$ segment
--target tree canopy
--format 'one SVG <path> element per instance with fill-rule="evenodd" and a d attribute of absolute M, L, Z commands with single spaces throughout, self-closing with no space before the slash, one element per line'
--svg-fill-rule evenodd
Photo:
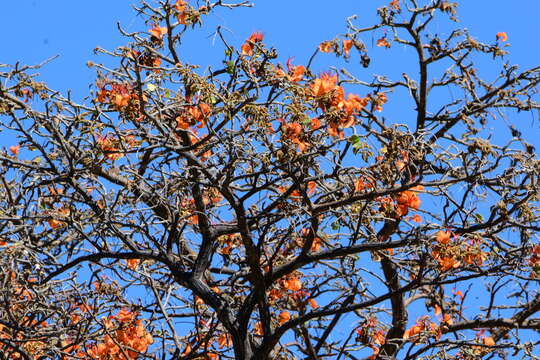
<path fill-rule="evenodd" d="M 280 61 L 280 53 L 257 31 L 238 44 L 220 26 L 212 30 L 222 56 L 221 66 L 195 65 L 182 60 L 182 39 L 203 26 L 208 13 L 252 6 L 247 1 L 140 1 L 134 8 L 147 26 L 132 33 L 119 26 L 127 44 L 116 49 L 98 49 L 108 60 L 87 65 L 96 69 L 96 80 L 85 99 L 76 99 L 48 87 L 36 74 L 45 65 L 0 65 L 0 117 L 3 136 L 12 142 L 0 149 L 0 359 L 124 360 L 147 359 L 438 359 L 531 358 L 538 353 L 540 324 L 539 162 L 531 135 L 513 124 L 521 112 L 536 113 L 540 66 L 522 70 L 506 61 L 508 35 L 501 31 L 485 42 L 455 23 L 451 32 L 435 33 L 434 23 L 457 20 L 457 3 L 444 0 L 393 0 L 377 10 L 379 23 L 363 24 L 353 16 L 344 21 L 344 33 L 322 41 L 305 64 Z M 397 59 L 392 74 L 360 78 L 354 73 L 378 62 L 371 49 L 380 48 Z M 337 65 L 319 73 L 315 64 L 320 57 L 334 57 Z M 403 118 L 387 117 L 384 107 L 393 103 L 403 107 Z M 486 75 L 476 64 L 491 60 L 500 70 Z M 415 55 L 413 66 L 399 61 L 403 50 Z M 539 129 L 535 117 L 530 128 Z"/>

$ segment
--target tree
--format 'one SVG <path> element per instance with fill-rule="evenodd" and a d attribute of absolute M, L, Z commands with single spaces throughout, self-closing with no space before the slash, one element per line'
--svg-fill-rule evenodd
<path fill-rule="evenodd" d="M 97 79 L 89 98 L 80 103 L 36 80 L 35 70 L 43 66 L 4 66 L 0 88 L 0 111 L 3 129 L 14 141 L 0 152 L 1 191 L 0 258 L 1 265 L 0 346 L 4 359 L 361 359 L 470 359 L 517 356 L 530 357 L 538 350 L 540 254 L 538 192 L 540 163 L 531 144 L 513 124 L 506 135 L 491 136 L 488 125 L 505 113 L 510 117 L 540 109 L 534 98 L 540 78 L 540 66 L 522 71 L 504 61 L 506 33 L 498 33 L 494 42 L 484 43 L 458 28 L 443 37 L 432 33 L 430 26 L 441 19 L 455 20 L 457 3 L 440 0 L 394 0 L 378 10 L 379 24 L 360 28 L 354 17 L 347 20 L 347 33 L 322 43 L 307 64 L 279 64 L 277 50 L 265 44 L 263 33 L 255 32 L 241 44 L 232 44 L 219 26 L 215 32 L 225 51 L 221 68 L 203 70 L 182 61 L 178 51 L 182 37 L 204 23 L 206 15 L 221 8 L 249 7 L 248 2 L 178 2 L 142 3 L 136 10 L 149 27 L 133 34 L 120 29 L 130 43 L 114 51 L 98 50 L 112 57 L 116 65 L 89 64 L 97 69 Z M 403 78 L 358 79 L 354 74 L 355 65 L 318 74 L 312 69 L 315 58 L 332 53 L 341 59 L 358 59 L 363 67 L 370 67 L 368 37 L 390 53 L 407 47 L 416 54 L 416 69 L 403 69 Z M 385 118 L 385 103 L 398 102 L 415 114 L 409 121 Z M 489 56 L 501 66 L 495 77 L 483 79 L 474 63 Z M 440 88 L 452 90 L 452 100 L 437 93 Z"/>

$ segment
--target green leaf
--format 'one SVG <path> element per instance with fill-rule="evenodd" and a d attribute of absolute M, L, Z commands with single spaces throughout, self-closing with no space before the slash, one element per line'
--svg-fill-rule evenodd
<path fill-rule="evenodd" d="M 484 222 L 484 219 L 482 215 L 478 213 L 476 213 L 473 215 L 476 220 L 481 223 Z"/>
<path fill-rule="evenodd" d="M 230 75 L 234 74 L 235 62 L 232 60 L 231 60 L 226 63 L 227 67 L 226 69 L 227 73 L 232 74 Z"/>

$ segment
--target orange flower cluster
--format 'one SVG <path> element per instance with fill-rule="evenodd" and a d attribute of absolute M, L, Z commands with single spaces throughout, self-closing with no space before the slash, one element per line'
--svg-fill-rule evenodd
<path fill-rule="evenodd" d="M 113 105 L 117 111 L 130 112 L 138 112 L 138 103 L 139 99 L 138 95 L 134 92 L 132 87 L 126 84 L 121 84 L 112 83 L 101 86 L 96 100 L 101 103 L 107 103 Z"/>
<path fill-rule="evenodd" d="M 325 41 L 321 43 L 320 43 L 318 48 L 320 52 L 327 53 L 339 52 L 339 45 L 336 39 L 332 41 Z M 354 43 L 355 42 L 351 39 L 343 39 L 342 42 L 342 51 L 347 59 L 350 55 L 350 51 Z"/>
<path fill-rule="evenodd" d="M 389 5 L 390 6 L 395 10 L 399 12 L 400 10 L 401 9 L 399 0 L 392 0 Z"/>
<path fill-rule="evenodd" d="M 405 340 L 411 339 L 415 343 L 419 343 L 424 341 L 430 337 L 435 337 L 436 340 L 439 340 L 442 334 L 441 328 L 435 323 L 429 320 L 429 316 L 423 316 L 418 318 L 415 325 L 405 331 L 403 338 Z"/>
<path fill-rule="evenodd" d="M 140 259 L 133 258 L 131 259 L 126 259 L 126 263 L 128 268 L 131 270 L 135 271 L 138 267 L 140 262 Z"/>
<path fill-rule="evenodd" d="M 373 99 L 372 100 L 375 105 L 375 109 L 380 112 L 383 110 L 383 107 L 382 107 L 388 100 L 386 93 L 378 93 L 376 97 Z"/>
<path fill-rule="evenodd" d="M 106 159 L 113 161 L 118 159 L 124 156 L 124 149 L 128 149 L 134 147 L 138 142 L 133 135 L 128 135 L 124 136 L 119 139 L 113 134 L 109 134 L 104 136 L 98 134 L 96 142 L 101 151 Z"/>
<path fill-rule="evenodd" d="M 310 88 L 312 96 L 314 96 L 318 105 L 322 110 L 327 112 L 332 111 L 337 111 L 340 115 L 338 119 L 331 119 L 328 123 L 328 133 L 334 137 L 339 136 L 343 139 L 343 132 L 340 130 L 352 126 L 356 123 L 355 117 L 369 102 L 370 98 L 363 98 L 350 93 L 346 99 L 343 87 L 337 85 L 337 76 L 328 73 L 324 73 L 311 84 Z"/>
<path fill-rule="evenodd" d="M 55 218 L 52 218 L 48 220 L 48 224 L 50 225 L 52 229 L 56 229 L 66 226 L 65 222 Z M 56 209 L 53 214 L 54 214 L 54 217 L 60 217 L 65 218 L 69 216 L 70 214 L 70 209 L 65 207 L 61 207 L 63 208 Z"/>
<path fill-rule="evenodd" d="M 157 41 L 162 41 L 163 38 L 166 33 L 167 35 L 168 30 L 167 27 L 160 27 L 159 25 L 155 24 L 148 32 L 151 34 L 152 38 L 152 40 Z"/>
<path fill-rule="evenodd" d="M 40 359 L 46 355 L 46 351 L 48 348 L 47 344 L 43 341 L 35 340 L 25 340 L 25 336 L 22 332 L 9 329 L 0 323 L 0 339 L 5 340 L 11 342 L 12 342 L 22 349 L 26 354 L 30 355 L 32 360 Z M 4 345 L 1 340 L 0 341 L 0 350 L 4 355 L 8 356 L 7 359 L 12 360 L 16 360 L 25 359 L 21 353 L 16 351 L 11 352 L 12 348 Z M 39 322 L 36 320 L 32 320 L 27 317 L 18 325 L 22 328 L 27 327 L 36 330 L 40 328 L 47 328 L 47 322 Z"/>
<path fill-rule="evenodd" d="M 175 8 L 177 12 L 178 12 L 177 17 L 179 24 L 187 25 L 186 24 L 187 12 L 188 6 L 186 1 L 181 0 L 177 0 L 175 4 Z"/>
<path fill-rule="evenodd" d="M 217 343 L 220 349 L 226 348 L 230 348 L 233 345 L 231 336 L 227 333 L 223 332 L 218 336 L 217 341 Z"/>
<path fill-rule="evenodd" d="M 291 305 L 298 308 L 305 306 L 306 302 L 311 308 L 315 309 L 319 307 L 315 299 L 311 297 L 310 292 L 302 289 L 303 285 L 299 273 L 292 273 L 279 280 L 276 287 L 270 290 L 268 294 L 269 303 L 274 304 L 279 300 L 286 296 Z"/>
<path fill-rule="evenodd" d="M 132 360 L 137 359 L 140 353 L 144 353 L 153 342 L 151 334 L 147 332 L 141 320 L 137 318 L 139 314 L 124 308 L 118 312 L 115 316 L 109 316 L 104 322 L 107 333 L 102 342 L 89 346 L 84 350 L 78 351 L 77 356 L 83 359 L 102 360 Z"/>
<path fill-rule="evenodd" d="M 409 209 L 418 210 L 421 204 L 421 201 L 418 196 L 418 192 L 422 191 L 424 190 L 423 186 L 419 185 L 403 192 L 399 193 L 396 199 L 397 204 L 396 211 L 398 216 L 404 216 L 408 214 Z"/>
<path fill-rule="evenodd" d="M 241 47 L 241 51 L 242 55 L 249 56 L 253 56 L 253 51 L 256 43 L 261 42 L 263 39 L 263 34 L 260 32 L 253 32 L 247 40 L 245 41 Z"/>
<path fill-rule="evenodd" d="M 486 355 L 487 354 L 492 351 L 492 350 L 488 348 L 496 345 L 494 338 L 490 336 L 485 336 L 481 335 L 478 337 L 478 341 L 485 346 L 477 346 L 473 347 L 473 351 L 475 355 L 482 356 Z"/>
<path fill-rule="evenodd" d="M 292 58 L 289 58 L 286 65 L 287 65 L 287 69 L 288 73 L 286 73 L 281 69 L 276 67 L 274 70 L 278 78 L 285 78 L 290 81 L 293 82 L 297 82 L 302 80 L 304 76 L 306 70 L 304 66 L 302 65 L 298 65 L 296 66 L 292 65 Z"/>
<path fill-rule="evenodd" d="M 300 151 L 303 152 L 311 145 L 306 139 L 304 134 L 302 125 L 297 122 L 293 122 L 291 123 L 283 123 L 281 128 L 282 134 L 282 139 L 290 140 L 293 144 L 297 145 Z"/>
<path fill-rule="evenodd" d="M 232 338 L 228 332 L 220 331 L 218 336 L 209 336 L 208 332 L 210 329 L 208 322 L 201 318 L 199 322 L 200 330 L 195 337 L 191 341 L 187 343 L 185 348 L 180 358 L 191 358 L 199 360 L 217 360 L 221 357 L 215 352 L 210 351 L 211 348 L 217 348 L 213 343 L 217 343 L 218 349 L 229 348 L 233 346 Z M 197 348 L 206 352 L 203 356 L 199 356 L 195 357 L 194 355 L 189 356 L 193 350 L 192 344 L 197 343 Z"/>
<path fill-rule="evenodd" d="M 196 212 L 195 201 L 194 199 L 183 198 L 181 202 L 182 211 L 181 213 L 182 217 L 187 217 L 187 222 L 193 225 L 198 225 L 198 216 Z M 221 202 L 222 198 L 218 191 L 214 189 L 210 189 L 204 191 L 202 195 L 202 202 L 205 207 L 210 207 Z"/>
<path fill-rule="evenodd" d="M 471 265 L 475 264 L 479 266 L 484 262 L 488 255 L 481 249 L 481 241 L 473 237 L 469 242 L 463 241 L 459 241 L 459 237 L 447 230 L 441 230 L 436 234 L 435 239 L 437 243 L 433 250 L 432 255 L 434 259 L 438 262 L 440 271 L 443 272 L 453 269 L 457 269 L 464 263 Z"/>
<path fill-rule="evenodd" d="M 299 291 L 302 287 L 302 283 L 298 276 L 292 276 L 288 278 L 283 280 L 282 285 L 285 289 L 295 292 Z"/>
<path fill-rule="evenodd" d="M 334 52 L 334 46 L 333 42 L 329 41 L 325 41 L 319 44 L 319 51 L 326 53 L 329 53 Z"/>
<path fill-rule="evenodd" d="M 210 115 L 212 111 L 212 109 L 210 105 L 203 103 L 198 103 L 200 104 L 189 105 L 185 107 L 182 115 L 176 117 L 177 125 L 178 129 L 186 130 L 190 127 L 196 125 L 198 129 L 206 126 L 206 121 Z"/>
<path fill-rule="evenodd" d="M 223 247 L 217 251 L 223 255 L 230 255 L 233 249 L 239 245 L 241 241 L 241 235 L 237 233 L 236 234 L 232 234 L 224 235 L 218 238 L 218 241 Z"/>
<path fill-rule="evenodd" d="M 302 247 L 304 243 L 307 239 L 308 237 L 312 236 L 312 229 L 306 228 L 301 229 L 301 234 L 303 239 L 299 242 L 297 242 L 298 247 Z M 321 251 L 320 250 L 320 249 L 322 245 L 322 241 L 319 237 L 315 236 L 314 236 L 310 251 L 315 252 Z"/>
<path fill-rule="evenodd" d="M 385 344 L 386 331 L 380 326 L 378 319 L 374 317 L 370 317 L 359 326 L 356 330 L 357 336 L 355 340 L 365 345 L 367 345 L 373 350 L 373 354 L 368 359 L 375 359 L 378 355 L 380 351 L 380 346 Z"/>
<path fill-rule="evenodd" d="M 339 88 L 337 85 L 337 80 L 338 80 L 336 75 L 332 75 L 328 73 L 324 73 L 318 78 L 316 78 L 311 86 L 312 95 L 316 97 L 321 97 Z"/>
<path fill-rule="evenodd" d="M 6 345 L 1 340 L 9 341 L 21 349 L 27 354 L 30 355 L 32 360 L 36 360 L 45 356 L 48 346 L 44 341 L 38 340 L 40 336 L 26 334 L 22 329 L 31 329 L 36 332 L 49 326 L 44 320 L 40 322 L 32 317 L 25 315 L 27 312 L 26 304 L 34 298 L 34 294 L 22 281 L 18 280 L 15 272 L 9 271 L 6 275 L 6 283 L 14 290 L 12 295 L 7 298 L 14 302 L 9 306 L 9 311 L 11 319 L 17 321 L 18 329 L 12 329 L 0 323 L 0 353 L 10 360 L 18 360 L 26 358 L 21 353 Z M 26 282 L 31 283 L 36 282 L 36 279 L 30 278 Z"/>
<path fill-rule="evenodd" d="M 367 189 L 371 188 L 371 190 L 375 186 L 372 180 L 368 179 L 364 177 L 360 177 L 354 181 L 354 186 L 355 192 L 362 192 Z"/>

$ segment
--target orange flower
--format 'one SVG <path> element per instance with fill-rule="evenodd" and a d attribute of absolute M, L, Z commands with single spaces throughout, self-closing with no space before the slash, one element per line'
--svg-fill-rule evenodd
<path fill-rule="evenodd" d="M 356 192 L 361 192 L 368 188 L 372 188 L 374 187 L 372 182 L 370 180 L 363 177 L 361 177 L 354 181 L 355 191 Z"/>
<path fill-rule="evenodd" d="M 270 301 L 275 301 L 281 299 L 282 295 L 283 297 L 283 293 L 281 290 L 274 288 L 269 291 L 268 297 Z"/>
<path fill-rule="evenodd" d="M 327 53 L 330 53 L 334 51 L 334 47 L 332 42 L 328 41 L 326 41 L 319 44 L 319 51 Z"/>
<path fill-rule="evenodd" d="M 416 210 L 421 206 L 421 201 L 418 196 L 416 191 L 422 189 L 418 187 L 415 187 L 410 190 L 405 191 L 399 194 L 396 200 L 398 205 L 397 208 L 397 212 L 399 216 L 407 215 L 409 207 Z"/>
<path fill-rule="evenodd" d="M 383 38 L 378 39 L 376 44 L 377 44 L 378 47 L 383 47 L 390 48 L 390 44 L 387 40 L 386 37 L 381 37 Z"/>
<path fill-rule="evenodd" d="M 385 342 L 385 337 L 386 339 L 385 333 L 383 330 L 380 330 L 376 331 L 372 337 L 373 337 L 373 343 L 377 345 L 383 345 Z"/>
<path fill-rule="evenodd" d="M 416 223 L 421 223 L 423 220 L 421 216 L 417 214 L 415 214 L 414 216 L 413 214 L 412 221 Z"/>
<path fill-rule="evenodd" d="M 444 314 L 443 317 L 443 321 L 441 322 L 451 325 L 453 324 L 453 321 L 450 314 Z"/>
<path fill-rule="evenodd" d="M 504 32 L 499 32 L 496 34 L 496 38 L 497 40 L 501 40 L 503 42 L 507 41 L 508 37 L 506 33 Z"/>
<path fill-rule="evenodd" d="M 315 237 L 313 240 L 313 242 L 310 250 L 313 252 L 318 252 L 320 249 L 322 244 L 322 240 L 318 237 Z"/>
<path fill-rule="evenodd" d="M 495 341 L 494 340 L 491 336 L 487 336 L 489 337 L 484 337 L 482 340 L 483 344 L 487 346 L 492 346 L 496 345 Z"/>
<path fill-rule="evenodd" d="M 289 312 L 288 311 L 284 311 L 279 314 L 279 324 L 281 325 L 285 323 L 291 319 L 291 316 Z"/>
<path fill-rule="evenodd" d="M 255 325 L 253 332 L 254 335 L 263 336 L 264 334 L 264 330 L 261 322 L 257 322 Z"/>
<path fill-rule="evenodd" d="M 396 11 L 400 11 L 400 5 L 399 0 L 392 0 L 389 5 L 395 9 Z"/>
<path fill-rule="evenodd" d="M 289 71 L 292 71 L 292 75 L 289 76 L 289 80 L 292 82 L 297 82 L 302 80 L 305 72 L 305 67 L 301 65 L 297 65 L 299 66 L 295 66 Z"/>
<path fill-rule="evenodd" d="M 293 139 L 296 138 L 302 134 L 302 127 L 299 123 L 295 122 L 291 122 L 293 123 L 287 123 L 283 125 L 282 132 L 284 133 L 285 137 L 289 139 Z"/>
<path fill-rule="evenodd" d="M 120 109 L 128 105 L 131 98 L 131 95 L 129 94 L 115 94 L 113 98 L 112 99 L 112 103 L 119 109 Z"/>
<path fill-rule="evenodd" d="M 294 291 L 298 291 L 302 288 L 302 284 L 300 280 L 296 277 L 293 278 L 288 280 L 285 280 L 284 284 L 286 289 L 289 290 Z"/>
<path fill-rule="evenodd" d="M 386 93 L 379 93 L 376 99 L 374 99 L 374 103 L 376 106 L 376 110 L 380 112 L 383 110 L 382 105 L 383 105 L 388 101 Z"/>
<path fill-rule="evenodd" d="M 168 31 L 167 27 L 161 27 L 156 24 L 155 26 L 151 28 L 148 32 L 154 37 L 159 40 L 162 40 L 163 37 Z"/>
<path fill-rule="evenodd" d="M 242 55 L 248 56 L 252 56 L 253 54 L 253 45 L 247 42 L 245 42 L 241 47 L 241 51 Z"/>
<path fill-rule="evenodd" d="M 136 270 L 139 264 L 140 260 L 138 259 L 127 259 L 126 261 L 128 268 L 132 270 Z"/>
<path fill-rule="evenodd" d="M 436 241 L 441 244 L 445 245 L 449 243 L 451 236 L 451 232 L 447 231 L 444 231 L 440 230 L 436 235 Z"/>
<path fill-rule="evenodd" d="M 461 264 L 459 260 L 458 262 L 454 257 L 446 256 L 445 257 L 439 258 L 437 259 L 439 263 L 440 269 L 443 272 L 453 269 L 459 268 Z"/>
<path fill-rule="evenodd" d="M 14 155 L 17 156 L 18 156 L 20 149 L 21 145 L 19 143 L 18 145 L 14 145 L 9 147 L 10 152 Z"/>
<path fill-rule="evenodd" d="M 177 0 L 175 4 L 175 7 L 178 13 L 177 15 L 178 23 L 181 24 L 186 25 L 186 16 L 187 4 L 185 1 L 181 0 Z"/>
<path fill-rule="evenodd" d="M 25 97 L 24 102 L 27 103 L 33 96 L 33 94 L 31 90 L 25 88 L 21 91 L 23 96 Z"/>
<path fill-rule="evenodd" d="M 253 32 L 247 40 L 252 42 L 255 43 L 260 42 L 262 41 L 264 36 L 262 33 L 263 32 Z"/>
<path fill-rule="evenodd" d="M 309 142 L 300 139 L 303 132 L 302 126 L 296 122 L 288 123 L 282 124 L 282 132 L 284 139 L 287 139 L 298 146 L 300 151 L 303 152 L 310 146 Z M 300 196 L 299 192 L 297 196 Z"/>
<path fill-rule="evenodd" d="M 182 25 L 187 25 L 186 21 L 187 13 L 186 15 L 187 8 L 187 4 L 185 1 L 181 0 L 177 0 L 174 6 L 178 12 L 179 13 L 175 16 L 178 18 L 178 23 Z"/>
<path fill-rule="evenodd" d="M 220 349 L 224 348 L 228 348 L 232 346 L 232 340 L 229 334 L 225 333 L 221 333 L 218 338 L 217 341 L 218 345 Z"/>
<path fill-rule="evenodd" d="M 332 75 L 328 73 L 323 73 L 320 78 L 316 78 L 314 82 L 311 86 L 311 90 L 313 95 L 317 97 L 323 96 L 336 88 L 337 80 L 338 80 L 336 75 Z"/>
<path fill-rule="evenodd" d="M 187 7 L 187 3 L 185 1 L 181 0 L 177 0 L 175 4 L 175 7 L 178 12 L 182 12 L 185 11 L 186 7 Z"/>
<path fill-rule="evenodd" d="M 312 298 L 308 300 L 308 302 L 312 309 L 317 309 L 319 306 L 315 299 Z"/>
<path fill-rule="evenodd" d="M 198 124 L 197 127 L 200 128 L 204 127 L 206 123 L 206 119 L 211 115 L 212 109 L 209 104 L 202 103 L 194 105 L 188 105 L 183 115 L 176 117 L 177 127 L 179 129 L 187 130 L 191 126 Z"/>
<path fill-rule="evenodd" d="M 241 53 L 246 56 L 253 56 L 253 54 L 254 44 L 262 41 L 263 39 L 263 34 L 260 32 L 253 32 L 250 36 L 244 43 L 241 47 L 242 52 Z"/>
<path fill-rule="evenodd" d="M 52 229 L 56 229 L 62 227 L 66 225 L 65 222 L 55 219 L 49 219 L 48 222 Z M 71 211 L 67 208 L 62 208 L 57 210 L 57 214 L 63 217 L 65 217 L 69 216 L 70 212 Z"/>
<path fill-rule="evenodd" d="M 343 39 L 342 42 L 343 51 L 346 57 L 348 58 L 350 55 L 350 49 L 352 48 L 353 44 L 353 40 L 351 39 Z"/>
<path fill-rule="evenodd" d="M 103 153 L 105 158 L 113 161 L 118 159 L 124 156 L 120 151 L 117 142 L 113 137 L 109 136 L 104 136 L 98 135 L 97 144 Z"/>
<path fill-rule="evenodd" d="M 316 130 L 320 128 L 321 127 L 321 123 L 319 119 L 317 118 L 313 118 L 311 121 L 311 126 L 313 130 Z"/>
<path fill-rule="evenodd" d="M 403 339 L 406 340 L 412 337 L 426 333 L 432 336 L 435 336 L 436 339 L 440 338 L 441 334 L 440 328 L 435 323 L 430 321 L 428 316 L 424 316 L 417 319 L 416 324 L 411 327 L 411 328 L 406 330 L 403 336 Z M 414 342 L 418 342 L 418 339 L 415 339 Z"/>

